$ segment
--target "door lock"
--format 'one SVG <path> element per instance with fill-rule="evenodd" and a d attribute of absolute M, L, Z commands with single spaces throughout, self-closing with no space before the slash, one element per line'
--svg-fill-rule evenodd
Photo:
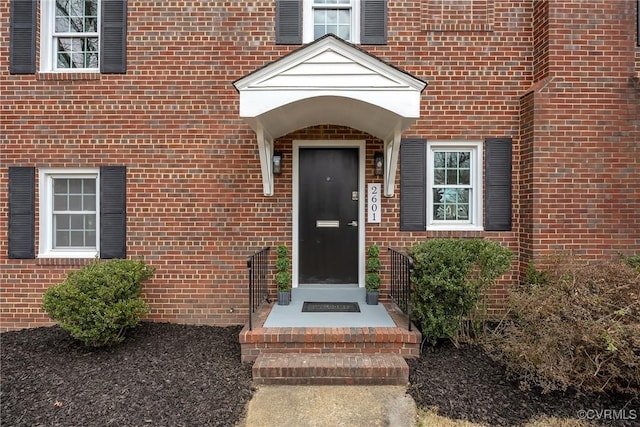
<path fill-rule="evenodd" d="M 354 220 L 346 224 L 349 226 L 356 227 L 358 226 L 358 221 Z"/>

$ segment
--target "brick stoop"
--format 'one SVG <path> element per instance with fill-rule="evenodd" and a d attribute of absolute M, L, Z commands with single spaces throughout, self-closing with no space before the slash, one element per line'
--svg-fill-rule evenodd
<path fill-rule="evenodd" d="M 397 327 L 344 327 L 340 328 L 300 327 L 282 327 L 280 328 L 258 328 L 251 331 L 246 328 L 240 333 L 241 354 L 243 362 L 250 363 L 256 360 L 259 355 L 271 353 L 324 354 L 328 353 L 395 354 L 409 358 L 419 357 L 421 334 L 417 331 L 410 331 Z"/>
<path fill-rule="evenodd" d="M 253 330 L 247 324 L 240 333 L 241 354 L 242 362 L 255 364 L 251 367 L 255 384 L 322 385 L 407 385 L 409 370 L 405 358 L 420 357 L 421 333 L 414 328 L 408 331 L 408 319 L 393 303 L 387 303 L 385 306 L 396 327 L 288 327 L 264 328 L 263 324 L 273 305 L 264 304 L 255 316 Z"/>
<path fill-rule="evenodd" d="M 273 304 L 265 306 L 256 316 L 255 326 L 252 331 L 246 324 L 239 336 L 242 362 L 251 363 L 255 361 L 260 354 L 277 353 L 317 354 L 336 353 L 359 354 L 395 354 L 407 358 L 415 358 L 420 356 L 421 334 L 414 326 L 410 332 L 407 328 L 408 324 L 407 317 L 392 304 L 385 305 L 388 313 L 396 325 L 395 327 L 334 327 L 330 328 L 314 327 L 288 327 L 266 328 L 262 326 Z"/>
<path fill-rule="evenodd" d="M 321 354 L 263 353 L 257 357 L 252 369 L 254 383 L 264 385 L 397 385 L 406 386 L 408 382 L 409 368 L 403 357 L 396 354 L 335 353 Z"/>

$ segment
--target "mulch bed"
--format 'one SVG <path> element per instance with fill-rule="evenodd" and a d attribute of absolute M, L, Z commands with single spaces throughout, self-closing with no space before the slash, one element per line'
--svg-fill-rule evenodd
<path fill-rule="evenodd" d="M 119 346 L 102 349 L 86 349 L 59 327 L 44 327 L 1 334 L 1 413 L 0 426 L 232 426 L 239 421 L 253 393 L 250 365 L 240 364 L 239 327 L 220 328 L 159 323 L 143 323 L 128 333 L 127 339 Z"/>
<path fill-rule="evenodd" d="M 515 426 L 543 415 L 577 419 L 584 418 L 607 425 L 624 426 L 640 426 L 640 402 L 626 395 L 588 394 L 578 394 L 574 391 L 543 393 L 538 390 L 520 390 L 518 381 L 509 377 L 504 368 L 491 359 L 482 349 L 469 345 L 462 345 L 457 349 L 449 342 L 443 342 L 433 349 L 425 348 L 420 359 L 408 361 L 410 368 L 410 384 L 409 391 L 419 407 L 426 409 L 433 409 L 440 415 L 456 419 L 461 419 L 493 426 Z M 604 410 L 613 410 L 616 414 L 601 412 Z"/>
<path fill-rule="evenodd" d="M 116 348 L 86 349 L 58 327 L 44 327 L 0 334 L 1 365 L 0 426 L 234 426 L 242 417 L 253 392 L 250 365 L 240 363 L 239 327 L 223 328 L 156 323 L 143 323 L 129 333 L 127 340 Z M 465 345 L 458 349 L 444 342 L 433 350 L 426 349 L 420 359 L 410 361 L 410 393 L 421 408 L 436 408 L 440 415 L 498 426 L 516 425 L 542 414 L 576 418 L 579 410 L 619 409 L 635 409 L 640 417 L 639 403 L 624 396 L 589 395 L 578 396 L 570 392 L 543 395 L 537 391 L 521 391 L 516 382 L 509 379 L 503 369 L 477 348 Z M 637 420 L 615 421 L 615 426 L 632 426 Z"/>

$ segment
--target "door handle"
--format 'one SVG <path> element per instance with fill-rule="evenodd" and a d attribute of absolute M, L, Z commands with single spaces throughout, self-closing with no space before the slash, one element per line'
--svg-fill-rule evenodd
<path fill-rule="evenodd" d="M 358 221 L 354 220 L 346 224 L 349 226 L 356 227 L 358 226 Z"/>

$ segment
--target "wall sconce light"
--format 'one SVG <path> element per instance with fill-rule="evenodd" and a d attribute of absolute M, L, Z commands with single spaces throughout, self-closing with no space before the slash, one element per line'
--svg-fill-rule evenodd
<path fill-rule="evenodd" d="M 281 151 L 274 151 L 272 159 L 273 170 L 273 174 L 281 174 L 282 170 L 282 160 L 283 156 Z"/>
<path fill-rule="evenodd" d="M 376 152 L 374 155 L 374 176 L 383 176 L 384 170 L 384 156 L 382 152 Z"/>

